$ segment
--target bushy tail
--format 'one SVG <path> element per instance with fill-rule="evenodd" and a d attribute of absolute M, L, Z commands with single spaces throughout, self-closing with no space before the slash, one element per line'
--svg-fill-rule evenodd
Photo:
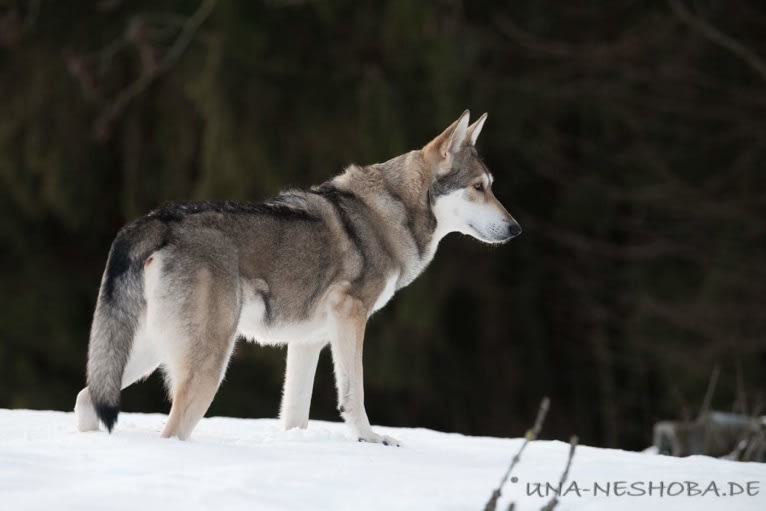
<path fill-rule="evenodd" d="M 146 257 L 163 244 L 159 239 L 162 235 L 154 225 L 134 223 L 125 228 L 118 234 L 111 247 L 98 298 L 90 335 L 87 370 L 87 382 L 93 404 L 99 418 L 111 433 L 118 416 L 123 374 L 130 354 L 141 311 L 145 305 L 143 277 L 143 264 Z"/>

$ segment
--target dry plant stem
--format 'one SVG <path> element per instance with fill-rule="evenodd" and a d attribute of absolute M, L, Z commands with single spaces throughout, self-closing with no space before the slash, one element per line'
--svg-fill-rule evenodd
<path fill-rule="evenodd" d="M 524 441 L 518 451 L 513 457 L 509 467 L 501 480 L 499 485 L 493 492 L 485 507 L 485 511 L 495 511 L 498 500 L 502 494 L 502 488 L 507 481 L 513 469 L 518 463 L 525 448 L 529 442 L 535 440 L 538 436 L 545 420 L 549 407 L 550 401 L 548 397 L 544 397 L 541 402 L 533 428 L 526 432 Z"/>
<path fill-rule="evenodd" d="M 735 365 L 736 387 L 736 399 L 732 410 L 736 413 L 740 413 L 743 415 L 748 415 L 753 416 L 755 415 L 748 412 L 747 398 L 746 393 L 743 373 L 742 369 L 741 360 L 738 358 Z"/>
<path fill-rule="evenodd" d="M 24 22 L 26 29 L 30 29 L 34 24 L 37 18 L 39 11 L 41 0 L 30 0 L 28 4 L 27 13 Z"/>
<path fill-rule="evenodd" d="M 720 370 L 719 371 L 719 366 L 716 365 L 713 369 L 703 403 L 697 418 L 701 417 L 709 412 L 713 396 L 717 382 Z"/>
<path fill-rule="evenodd" d="M 705 20 L 692 14 L 680 0 L 669 0 L 669 3 L 674 13 L 680 20 L 694 29 L 711 41 L 726 49 L 747 63 L 753 71 L 759 75 L 762 79 L 766 80 L 766 63 L 761 58 L 748 48 L 731 37 L 723 33 L 710 24 Z"/>
<path fill-rule="evenodd" d="M 149 87 L 154 80 L 167 71 L 175 64 L 189 45 L 194 35 L 202 24 L 209 16 L 218 0 L 203 0 L 196 11 L 184 24 L 179 35 L 167 52 L 165 56 L 156 68 L 144 71 L 142 75 L 119 93 L 116 97 L 103 111 L 96 123 L 97 132 L 102 135 L 106 133 L 111 122 L 118 117 L 129 103 L 133 99 Z"/>
<path fill-rule="evenodd" d="M 570 440 L 570 448 L 567 463 L 564 471 L 560 479 L 558 487 L 560 491 L 564 487 L 564 483 L 566 482 L 578 441 L 578 436 L 572 436 Z M 558 495 L 554 495 L 552 499 L 540 510 L 542 511 L 552 511 L 558 503 Z"/>

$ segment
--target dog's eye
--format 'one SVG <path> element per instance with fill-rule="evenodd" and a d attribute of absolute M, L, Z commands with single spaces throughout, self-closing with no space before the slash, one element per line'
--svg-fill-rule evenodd
<path fill-rule="evenodd" d="M 484 187 L 483 183 L 477 183 L 473 185 L 473 187 L 474 189 L 481 192 L 484 191 Z"/>

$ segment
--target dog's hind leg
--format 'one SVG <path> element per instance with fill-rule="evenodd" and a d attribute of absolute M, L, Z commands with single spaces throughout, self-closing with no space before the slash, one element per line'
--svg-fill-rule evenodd
<path fill-rule="evenodd" d="M 310 406 L 314 380 L 319 355 L 323 346 L 322 344 L 304 344 L 294 343 L 288 345 L 287 350 L 285 378 L 280 414 L 280 418 L 285 429 L 300 428 L 305 429 L 308 424 Z"/>
<path fill-rule="evenodd" d="M 190 349 L 165 365 L 165 369 L 170 384 L 172 404 L 168 420 L 161 436 L 165 438 L 175 436 L 185 441 L 209 407 L 223 378 L 236 339 L 231 331 L 220 332 L 218 339 L 198 338 Z M 208 347 L 214 345 L 214 350 Z"/>
<path fill-rule="evenodd" d="M 163 437 L 177 436 L 180 440 L 186 440 L 211 403 L 225 372 L 235 341 L 235 333 L 240 307 L 238 285 L 234 276 L 214 266 L 200 265 L 195 273 L 186 276 L 182 285 L 188 290 L 179 308 L 175 311 L 166 331 L 168 350 L 164 357 L 163 363 L 170 385 L 172 405 L 168 421 L 162 433 Z M 178 305 L 171 302 L 170 311 Z"/>
<path fill-rule="evenodd" d="M 132 345 L 129 357 L 123 373 L 121 388 L 124 389 L 137 382 L 151 375 L 158 367 L 160 363 L 160 359 L 156 345 L 155 340 L 149 337 L 146 326 L 146 319 L 143 317 L 136 332 Z"/>
<path fill-rule="evenodd" d="M 77 395 L 74 411 L 77 429 L 82 432 L 89 431 L 97 431 L 99 428 L 99 420 L 94 407 L 88 387 L 84 387 Z"/>
<path fill-rule="evenodd" d="M 207 411 L 219 387 L 231 349 L 229 349 L 223 354 L 189 366 L 185 370 L 177 371 L 182 374 L 173 374 L 173 402 L 167 423 L 161 435 L 165 438 L 176 436 L 182 440 L 187 440 L 194 428 Z M 230 343 L 234 344 L 233 336 Z"/>

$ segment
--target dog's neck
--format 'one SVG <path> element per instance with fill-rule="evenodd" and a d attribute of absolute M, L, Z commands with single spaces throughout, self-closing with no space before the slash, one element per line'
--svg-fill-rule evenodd
<path fill-rule="evenodd" d="M 379 220 L 386 223 L 390 227 L 380 232 L 386 245 L 400 266 L 397 287 L 399 289 L 411 283 L 426 267 L 431 261 L 440 240 L 446 233 L 439 232 L 430 202 L 429 193 L 431 178 L 421 151 L 412 151 L 387 161 L 366 166 L 351 166 L 342 174 L 333 179 L 333 185 L 352 192 L 369 207 Z"/>
<path fill-rule="evenodd" d="M 398 198 L 408 210 L 409 218 L 414 219 L 412 227 L 416 239 L 420 241 L 419 250 L 419 269 L 404 286 L 408 284 L 424 270 L 433 258 L 440 242 L 447 234 L 454 232 L 446 223 L 438 222 L 435 214 L 434 205 L 431 195 L 434 182 L 432 165 L 422 150 L 414 150 L 385 162 L 367 167 L 373 172 L 378 171 L 386 181 L 388 189 L 393 191 L 391 195 Z"/>

